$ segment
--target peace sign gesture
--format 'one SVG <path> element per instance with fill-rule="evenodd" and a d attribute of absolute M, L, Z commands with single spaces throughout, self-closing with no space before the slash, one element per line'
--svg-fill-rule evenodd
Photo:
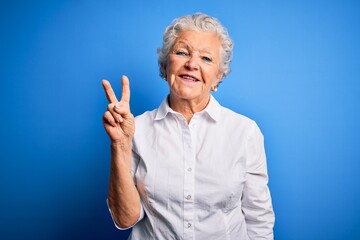
<path fill-rule="evenodd" d="M 111 139 L 112 143 L 121 143 L 125 140 L 132 140 L 133 135 L 135 130 L 134 117 L 130 111 L 130 87 L 128 78 L 126 76 L 122 76 L 122 94 L 121 99 L 119 102 L 108 80 L 103 80 L 102 82 L 107 98 L 109 102 L 107 109 L 103 116 L 103 124 L 107 133 Z"/>

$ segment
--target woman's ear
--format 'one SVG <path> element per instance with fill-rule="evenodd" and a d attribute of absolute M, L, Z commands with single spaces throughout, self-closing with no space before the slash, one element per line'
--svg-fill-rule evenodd
<path fill-rule="evenodd" d="M 161 64 L 161 68 L 163 75 L 164 79 L 167 80 L 167 71 L 166 73 L 167 69 L 167 64 L 168 63 L 164 62 L 162 63 Z"/>
<path fill-rule="evenodd" d="M 215 83 L 216 87 L 221 81 L 223 77 L 223 72 L 221 71 L 219 71 L 216 77 Z"/>

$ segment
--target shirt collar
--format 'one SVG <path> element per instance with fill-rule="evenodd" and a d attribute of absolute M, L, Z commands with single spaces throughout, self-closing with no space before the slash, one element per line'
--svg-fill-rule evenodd
<path fill-rule="evenodd" d="M 209 117 L 213 119 L 216 122 L 220 120 L 221 115 L 220 110 L 221 112 L 221 106 L 215 98 L 211 95 L 210 96 L 210 100 L 208 104 L 204 110 L 198 113 L 207 113 Z M 157 112 L 154 120 L 159 120 L 163 119 L 168 115 L 166 114 L 171 113 L 178 114 L 178 113 L 171 109 L 169 105 L 168 99 L 168 95 L 162 102 Z"/>
<path fill-rule="evenodd" d="M 207 106 L 203 111 L 207 113 L 215 122 L 219 121 L 221 116 L 221 106 L 215 98 L 211 95 L 209 103 Z"/>
<path fill-rule="evenodd" d="M 166 115 L 170 112 L 174 112 L 170 107 L 168 101 L 169 96 L 167 96 L 162 102 L 156 113 L 155 119 L 153 120 L 160 120 L 166 117 Z"/>

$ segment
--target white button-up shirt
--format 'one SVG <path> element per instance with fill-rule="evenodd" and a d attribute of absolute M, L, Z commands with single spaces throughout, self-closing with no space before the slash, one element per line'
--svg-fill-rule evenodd
<path fill-rule="evenodd" d="M 133 227 L 130 239 L 195 239 L 199 240 L 224 239 L 273 239 L 274 215 L 269 190 L 267 185 L 268 179 L 265 154 L 262 135 L 255 122 L 222 106 L 212 96 L 208 105 L 203 111 L 194 114 L 189 124 L 182 115 L 174 111 L 170 108 L 166 99 L 162 103 L 159 108 L 136 117 L 136 127 L 133 143 L 133 162 L 132 169 L 135 183 L 141 198 L 141 216 L 138 221 Z"/>

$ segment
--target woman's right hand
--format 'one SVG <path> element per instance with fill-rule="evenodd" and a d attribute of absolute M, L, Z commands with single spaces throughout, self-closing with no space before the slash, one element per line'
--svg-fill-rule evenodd
<path fill-rule="evenodd" d="M 113 218 L 117 226 L 124 228 L 130 227 L 136 223 L 141 215 L 141 206 L 140 197 L 134 182 L 131 170 L 132 168 L 132 155 L 131 144 L 135 129 L 134 116 L 131 114 L 129 100 L 130 102 L 130 89 L 128 77 L 124 76 L 122 78 L 122 93 L 121 100 L 118 101 L 110 84 L 107 80 L 103 80 L 102 82 L 109 104 L 106 111 L 103 116 L 103 124 L 107 133 L 111 140 L 111 154 L 110 175 L 108 195 L 108 203 Z"/>
<path fill-rule="evenodd" d="M 130 87 L 128 78 L 126 76 L 122 76 L 122 94 L 121 99 L 119 102 L 113 90 L 109 81 L 105 80 L 101 81 L 103 86 L 109 103 L 106 111 L 103 116 L 103 124 L 107 133 L 109 136 L 112 144 L 118 144 L 116 143 L 124 144 L 124 141 L 131 141 L 133 137 L 135 130 L 134 116 L 132 114 L 130 110 Z"/>

